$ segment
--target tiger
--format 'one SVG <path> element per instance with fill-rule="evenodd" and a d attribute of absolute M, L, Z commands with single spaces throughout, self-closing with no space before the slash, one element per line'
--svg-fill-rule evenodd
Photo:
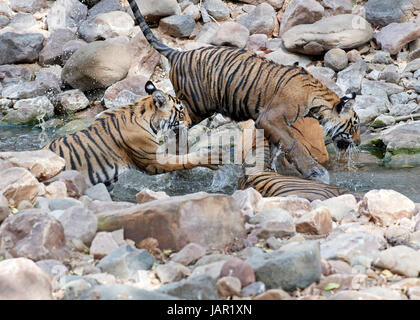
<path fill-rule="evenodd" d="M 150 174 L 156 174 L 178 170 L 189 169 L 200 166 L 216 169 L 215 164 L 210 164 L 211 160 L 215 161 L 211 150 L 200 150 L 195 152 L 178 155 L 168 153 L 158 148 L 162 144 L 160 138 L 166 132 L 189 126 L 191 122 L 188 112 L 180 100 L 157 89 L 152 82 L 148 81 L 145 85 L 145 90 L 148 95 L 141 98 L 132 103 L 122 107 L 102 112 L 87 128 L 53 140 L 43 148 L 52 151 L 65 159 L 65 170 L 79 170 L 86 178 L 87 185 L 92 186 L 103 182 L 112 191 L 112 184 L 118 180 L 118 176 L 130 168 L 138 169 Z"/>
<path fill-rule="evenodd" d="M 312 180 L 304 179 L 294 176 L 286 176 L 273 171 L 271 165 L 271 154 L 273 151 L 268 140 L 263 138 L 263 148 L 259 153 L 256 147 L 257 140 L 254 133 L 252 140 L 252 144 L 249 150 L 242 150 L 243 162 L 246 170 L 241 178 L 239 178 L 237 186 L 239 190 L 244 190 L 252 187 L 264 197 L 269 197 L 280 196 L 284 197 L 292 195 L 307 199 L 310 201 L 319 200 L 324 200 L 345 194 L 350 192 L 346 190 L 332 185 L 322 183 Z M 298 136 L 298 139 L 303 142 L 310 153 L 318 157 L 321 155 L 317 149 L 305 142 L 303 136 Z M 315 131 L 315 140 L 319 140 L 323 139 L 321 131 Z M 243 129 L 254 129 L 248 123 L 240 127 Z M 255 165 L 258 161 L 264 166 L 260 169 Z"/>
<path fill-rule="evenodd" d="M 265 137 L 282 151 L 288 160 L 303 177 L 323 181 L 329 181 L 328 171 L 313 159 L 296 138 L 290 128 L 293 123 L 304 117 L 313 117 L 322 125 L 326 136 L 330 137 L 341 151 L 360 143 L 360 132 L 359 119 L 352 106 L 354 102 L 355 94 L 348 95 L 341 98 L 297 64 L 286 66 L 282 65 L 243 49 L 224 46 L 209 46 L 187 51 L 180 51 L 170 48 L 157 39 L 147 24 L 139 9 L 135 0 L 127 0 L 130 6 L 136 21 L 150 45 L 169 60 L 170 68 L 169 77 L 177 97 L 184 103 L 194 124 L 217 112 L 229 117 L 233 120 L 238 121 L 253 119 L 258 129 L 263 129 Z"/>

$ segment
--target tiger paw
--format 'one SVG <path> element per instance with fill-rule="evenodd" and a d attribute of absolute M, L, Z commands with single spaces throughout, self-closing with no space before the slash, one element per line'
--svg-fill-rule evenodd
<path fill-rule="evenodd" d="M 325 184 L 329 184 L 330 180 L 329 174 L 327 170 L 323 167 L 319 165 L 314 167 L 310 170 L 310 174 L 305 177 L 306 178 L 320 182 Z"/>

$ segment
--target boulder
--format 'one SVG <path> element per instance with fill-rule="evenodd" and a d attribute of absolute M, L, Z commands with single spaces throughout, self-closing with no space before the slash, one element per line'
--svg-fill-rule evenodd
<path fill-rule="evenodd" d="M 44 35 L 37 33 L 30 33 L 20 34 L 11 32 L 7 32 L 0 35 L 0 65 L 8 64 L 21 63 L 31 63 L 37 61 L 41 50 L 43 47 Z"/>
<path fill-rule="evenodd" d="M 162 0 L 157 2 L 153 0 L 144 0 L 140 1 L 136 0 L 137 3 L 142 14 L 147 22 L 157 22 L 160 18 L 169 16 L 173 15 L 177 15 L 181 14 L 181 9 L 177 1 L 178 0 Z"/>
<path fill-rule="evenodd" d="M 96 3 L 89 9 L 88 14 L 88 18 L 89 20 L 94 18 L 95 17 L 100 14 L 119 11 L 125 11 L 118 0 L 102 0 L 98 1 L 94 0 L 98 3 Z M 85 3 L 90 0 L 85 0 L 87 1 L 82 1 Z"/>
<path fill-rule="evenodd" d="M 362 81 L 367 71 L 367 64 L 363 60 L 359 60 L 348 67 L 337 74 L 337 84 L 345 94 L 354 93 L 359 93 L 361 89 Z"/>
<path fill-rule="evenodd" d="M 87 6 L 86 6 L 77 0 L 56 0 L 53 4 L 48 14 L 46 22 L 48 26 L 48 30 L 51 32 L 57 29 L 64 28 L 69 28 L 75 31 L 81 22 L 86 19 L 87 15 Z"/>
<path fill-rule="evenodd" d="M 272 6 L 267 3 L 262 3 L 257 5 L 254 10 L 243 16 L 240 16 L 236 21 L 236 22 L 245 26 L 250 32 L 251 35 L 256 33 L 261 34 L 265 34 L 271 36 L 274 30 L 275 24 L 274 19 L 276 19 L 274 10 Z"/>
<path fill-rule="evenodd" d="M 178 252 L 172 255 L 171 256 L 171 261 L 178 263 L 180 263 L 186 266 L 187 266 L 194 263 L 201 258 L 206 254 L 206 249 L 200 245 L 195 243 L 189 243 L 183 248 Z"/>
<path fill-rule="evenodd" d="M 211 15 L 214 19 L 219 20 L 224 20 L 228 18 L 229 18 L 230 14 L 228 6 L 221 0 L 205 0 L 204 4 L 203 5 L 209 15 Z"/>
<path fill-rule="evenodd" d="M 373 263 L 378 267 L 391 270 L 393 272 L 409 277 L 418 277 L 420 270 L 420 252 L 417 251 L 409 247 L 400 245 L 385 250 L 380 253 L 378 257 Z"/>
<path fill-rule="evenodd" d="M 246 27 L 238 23 L 234 22 L 226 22 L 221 24 L 211 41 L 211 44 L 218 46 L 231 46 L 240 48 L 244 48 L 246 46 L 249 36 L 250 32 Z"/>
<path fill-rule="evenodd" d="M 70 114 L 84 109 L 89 106 L 89 101 L 82 91 L 78 89 L 73 89 L 75 90 L 70 90 L 60 93 L 55 96 L 55 101 L 56 105 L 55 109 L 60 113 L 66 114 Z"/>
<path fill-rule="evenodd" d="M 13 10 L 18 12 L 35 13 L 35 12 L 48 7 L 47 0 L 11 0 L 10 2 L 10 6 Z"/>
<path fill-rule="evenodd" d="M 62 29 L 57 29 L 52 32 L 46 43 L 44 47 L 39 54 L 39 61 L 41 65 L 47 65 L 62 64 L 63 46 L 68 42 L 77 38 L 76 33 L 70 29 L 64 28 Z"/>
<path fill-rule="evenodd" d="M 343 14 L 324 18 L 312 24 L 298 25 L 293 27 L 284 33 L 282 37 L 286 49 L 290 51 L 303 53 L 313 55 L 318 55 L 333 48 L 350 49 L 356 48 L 371 40 L 373 36 L 373 30 L 369 23 L 362 17 L 350 14 Z"/>
<path fill-rule="evenodd" d="M 195 21 L 193 17 L 189 15 L 175 15 L 171 16 L 161 19 L 159 23 L 159 27 L 163 33 L 167 34 L 174 37 L 183 38 L 189 37 L 193 31 L 195 26 Z"/>
<path fill-rule="evenodd" d="M 403 22 L 406 16 L 413 8 L 413 6 L 410 0 L 369 0 L 365 6 L 365 12 L 366 20 L 375 25 L 380 26 L 385 26 L 391 23 L 396 22 Z"/>
<path fill-rule="evenodd" d="M 292 27 L 296 25 L 305 24 L 310 24 L 315 22 L 319 20 L 323 17 L 324 11 L 324 7 L 318 2 L 314 0 L 294 0 L 290 2 L 283 14 L 281 21 L 280 30 L 281 35 Z"/>
<path fill-rule="evenodd" d="M 132 60 L 129 69 L 127 77 L 127 81 L 129 81 L 128 78 L 134 76 L 141 76 L 145 78 L 149 79 L 154 72 L 156 66 L 159 62 L 161 55 L 150 45 L 145 37 L 140 30 L 135 37 L 130 40 L 129 45 L 132 56 Z M 140 94 L 140 90 L 144 90 L 144 84 L 136 90 L 131 89 L 129 90 L 136 94 Z M 137 85 L 141 84 L 136 84 L 131 87 L 133 88 Z"/>
<path fill-rule="evenodd" d="M 54 107 L 50 101 L 46 96 L 41 96 L 33 98 L 27 99 L 23 99 L 18 101 L 14 104 L 13 109 L 9 109 L 7 113 L 1 120 L 11 124 L 20 125 L 37 123 L 44 119 L 48 119 L 54 115 Z"/>

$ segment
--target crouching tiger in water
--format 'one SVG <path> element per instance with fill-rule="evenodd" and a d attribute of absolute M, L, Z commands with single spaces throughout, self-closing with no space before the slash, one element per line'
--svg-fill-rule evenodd
<path fill-rule="evenodd" d="M 243 190 L 251 187 L 258 191 L 263 197 L 284 196 L 295 195 L 299 197 L 308 199 L 310 202 L 317 199 L 323 200 L 341 195 L 349 192 L 338 187 L 292 176 L 285 176 L 271 170 L 271 160 L 273 151 L 270 147 L 269 142 L 265 139 L 258 141 L 258 143 L 263 143 L 263 149 L 256 149 L 257 141 L 255 134 L 252 137 L 252 147 L 248 150 L 243 150 L 243 162 L 245 165 L 244 175 L 238 181 L 238 189 Z M 326 151 L 320 150 L 315 143 L 311 144 L 307 141 L 303 135 L 297 135 L 298 139 L 303 143 L 308 152 L 320 161 Z M 323 142 L 322 131 L 314 130 L 313 141 L 319 142 Z M 309 119 L 304 119 L 307 121 L 299 121 L 299 125 L 310 125 Z M 253 129 L 247 123 L 245 129 Z M 263 167 L 260 168 L 258 164 Z"/>
<path fill-rule="evenodd" d="M 146 91 L 149 95 L 141 98 L 135 102 L 126 106 L 102 113 L 87 129 L 56 139 L 43 148 L 49 149 L 58 154 L 66 160 L 65 170 L 77 170 L 85 174 L 88 185 L 103 183 L 108 186 L 117 180 L 119 175 L 124 171 L 130 168 L 136 168 L 151 174 L 155 174 L 177 170 L 188 169 L 198 166 L 210 167 L 214 170 L 215 165 L 210 165 L 211 155 L 210 151 L 192 153 L 183 155 L 176 155 L 168 154 L 159 149 L 159 134 L 178 129 L 184 124 L 188 127 L 191 123 L 188 113 L 184 108 L 182 102 L 175 98 L 160 91 L 150 81 L 146 83 Z"/>
<path fill-rule="evenodd" d="M 312 178 L 328 181 L 328 172 L 310 156 L 296 138 L 290 128 L 293 123 L 302 117 L 312 117 L 318 120 L 325 130 L 325 134 L 330 136 L 340 149 L 345 149 L 350 145 L 359 141 L 359 120 L 351 106 L 354 96 L 341 98 L 298 65 L 284 66 L 242 49 L 220 46 L 214 47 L 210 46 L 187 51 L 177 51 L 161 43 L 153 34 L 140 12 L 135 0 L 128 0 L 136 20 L 149 43 L 159 52 L 168 59 L 171 67 L 169 76 L 177 96 L 185 105 L 194 124 L 214 113 L 218 112 L 229 117 L 233 120 L 240 121 L 251 119 L 255 120 L 257 127 L 264 130 L 265 137 L 285 153 L 288 161 L 294 165 L 305 178 Z"/>

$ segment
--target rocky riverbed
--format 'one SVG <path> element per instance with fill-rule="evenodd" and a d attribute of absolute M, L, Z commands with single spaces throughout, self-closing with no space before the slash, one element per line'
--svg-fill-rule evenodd
<path fill-rule="evenodd" d="M 263 198 L 253 189 L 238 191 L 229 181 L 217 190 L 203 184 L 202 189 L 216 193 L 191 191 L 183 195 L 175 190 L 169 195 L 152 185 L 134 193 L 137 202 L 114 201 L 103 184 L 88 188 L 79 172 L 63 170 L 64 160 L 49 151 L 31 151 L 51 136 L 44 137 L 0 154 L 0 299 L 369 299 L 420 299 L 420 205 L 399 192 L 374 187 L 359 198 L 349 194 L 323 201 L 310 201 L 296 197 Z M 219 0 L 162 0 L 151 6 L 152 0 L 142 0 L 139 4 L 149 23 L 159 27 L 152 30 L 167 45 L 182 50 L 211 45 L 228 45 L 247 49 L 287 66 L 297 62 L 339 95 L 356 92 L 355 108 L 363 124 L 362 145 L 380 150 L 380 161 L 385 169 L 413 168 L 420 165 L 420 21 L 418 0 L 268 0 L 223 1 Z M 127 2 L 115 0 L 7 0 L 0 3 L 0 130 L 39 127 L 44 131 L 53 130 L 55 135 L 67 134 L 85 127 L 103 110 L 124 105 L 144 95 L 144 83 L 151 78 L 159 88 L 174 93 L 168 77 L 168 62 L 150 47 L 133 19 Z M 225 167 L 213 173 L 217 184 L 228 169 L 231 175 L 237 167 Z M 195 170 L 190 179 L 208 174 Z"/>

